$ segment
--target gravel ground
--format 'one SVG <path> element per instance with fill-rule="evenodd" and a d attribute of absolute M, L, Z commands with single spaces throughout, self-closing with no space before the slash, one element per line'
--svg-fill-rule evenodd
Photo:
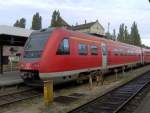
<path fill-rule="evenodd" d="M 150 102 L 150 90 L 149 92 L 146 96 L 138 107 L 133 113 L 150 113 L 150 106 L 149 108 Z"/>
<path fill-rule="evenodd" d="M 114 74 L 110 76 L 110 75 L 106 77 L 103 85 L 100 85 L 100 83 L 97 87 L 95 81 L 93 84 L 93 89 L 91 90 L 89 89 L 89 85 L 87 84 L 85 84 L 69 88 L 65 89 L 66 88 L 63 88 L 59 90 L 54 91 L 54 95 L 55 97 L 60 96 L 68 96 L 69 94 L 76 93 L 82 93 L 86 95 L 77 100 L 73 102 L 66 104 L 61 104 L 57 102 L 54 102 L 48 106 L 44 106 L 43 97 L 38 97 L 33 99 L 27 100 L 26 100 L 12 104 L 2 107 L 0 107 L 0 113 L 64 113 L 81 105 L 100 96 L 116 87 L 117 87 L 123 84 L 137 76 L 141 74 L 150 69 L 150 65 L 138 69 L 137 69 L 132 72 L 126 72 L 124 76 L 122 74 L 118 74 L 118 79 L 116 82 Z"/>
<path fill-rule="evenodd" d="M 128 104 L 124 106 L 123 109 L 122 109 L 117 113 L 150 113 L 150 112 L 144 112 L 146 111 L 150 111 L 149 106 L 150 100 L 149 102 L 150 92 L 150 84 L 149 84 L 143 89 L 141 89 L 143 90 L 139 92 L 131 101 L 127 103 Z M 142 104 L 144 105 L 139 105 Z"/>

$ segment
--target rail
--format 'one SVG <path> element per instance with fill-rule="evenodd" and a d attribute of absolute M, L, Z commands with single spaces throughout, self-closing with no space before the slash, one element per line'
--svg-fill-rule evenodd
<path fill-rule="evenodd" d="M 73 110 L 67 113 L 116 113 L 122 109 L 120 108 L 122 108 L 131 100 L 146 86 L 150 83 L 150 71 L 145 73 L 142 76 L 138 77 L 135 79 L 109 92 L 104 95 L 93 100 Z"/>
<path fill-rule="evenodd" d="M 15 102 L 24 100 L 35 97 L 39 96 L 42 94 L 40 92 L 32 88 L 28 88 L 30 89 L 27 89 L 20 91 L 12 93 L 10 93 L 3 95 L 0 96 L 0 106 L 2 106 L 13 103 Z"/>

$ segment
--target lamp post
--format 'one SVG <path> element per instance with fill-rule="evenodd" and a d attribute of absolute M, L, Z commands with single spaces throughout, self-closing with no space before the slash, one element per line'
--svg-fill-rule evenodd
<path fill-rule="evenodd" d="M 110 26 L 110 22 L 108 22 L 108 34 L 109 32 Z"/>

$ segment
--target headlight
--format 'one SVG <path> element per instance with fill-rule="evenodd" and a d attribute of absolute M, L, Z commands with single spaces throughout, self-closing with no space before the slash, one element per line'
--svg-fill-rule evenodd
<path fill-rule="evenodd" d="M 32 64 L 33 68 L 39 68 L 39 63 L 34 63 Z"/>
<path fill-rule="evenodd" d="M 20 64 L 20 67 L 23 68 L 26 66 L 24 64 Z"/>

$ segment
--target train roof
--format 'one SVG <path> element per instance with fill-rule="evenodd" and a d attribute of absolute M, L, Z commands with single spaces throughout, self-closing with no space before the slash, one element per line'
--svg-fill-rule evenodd
<path fill-rule="evenodd" d="M 56 28 L 59 30 L 65 31 L 70 33 L 74 36 L 79 36 L 83 38 L 87 38 L 91 39 L 104 41 L 104 42 L 116 45 L 116 46 L 119 45 L 123 46 L 128 47 L 140 48 L 140 47 L 128 44 L 117 41 L 112 40 L 104 38 L 106 36 L 97 36 L 90 34 L 83 33 L 76 31 L 69 30 L 64 28 Z"/>
<path fill-rule="evenodd" d="M 49 28 L 40 30 L 40 32 L 45 31 L 45 32 L 56 31 L 60 31 L 64 32 L 65 31 L 68 35 L 77 36 L 84 38 L 87 38 L 96 40 L 100 40 L 113 45 L 119 46 L 120 45 L 128 48 L 129 47 L 140 48 L 142 48 L 134 45 L 132 45 L 128 44 L 117 41 L 112 40 L 108 39 L 107 40 L 105 36 L 98 36 L 90 34 L 84 33 L 82 33 L 78 31 L 74 31 L 67 29 L 63 27 L 59 28 Z M 146 49 L 145 47 L 144 49 Z"/>

